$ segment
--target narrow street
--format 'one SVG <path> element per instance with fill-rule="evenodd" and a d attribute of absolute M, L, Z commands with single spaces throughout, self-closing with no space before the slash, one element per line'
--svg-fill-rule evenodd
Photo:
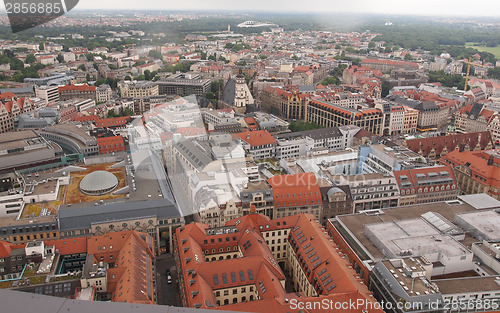
<path fill-rule="evenodd" d="M 181 307 L 181 302 L 178 282 L 177 279 L 177 269 L 175 266 L 175 260 L 172 254 L 162 254 L 164 255 L 157 256 L 155 264 L 156 264 L 156 273 L 157 303 L 161 305 L 167 305 Z M 168 285 L 167 280 L 166 273 L 168 269 L 171 271 L 172 283 Z"/>

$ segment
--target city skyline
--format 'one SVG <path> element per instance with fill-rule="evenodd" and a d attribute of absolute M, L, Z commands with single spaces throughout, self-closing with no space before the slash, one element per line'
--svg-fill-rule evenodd
<path fill-rule="evenodd" d="M 281 0 L 270 2 L 259 0 L 248 3 L 235 2 L 227 0 L 221 0 L 209 2 L 198 0 L 187 2 L 164 3 L 158 0 L 146 0 L 139 2 L 133 2 L 125 3 L 114 0 L 103 2 L 95 0 L 81 0 L 73 11 L 84 10 L 134 10 L 143 11 L 147 10 L 170 11 L 197 11 L 226 12 L 230 11 L 243 12 L 297 13 L 349 13 L 372 14 L 403 15 L 436 16 L 477 16 L 500 17 L 500 3 L 493 3 L 487 0 L 477 0 L 473 6 L 468 6 L 465 1 L 443 1 L 437 2 L 429 0 L 421 0 L 417 6 L 407 1 L 385 0 L 370 1 L 366 0 L 356 0 L 348 2 L 317 0 L 311 1 L 305 8 L 302 2 L 290 2 Z M 0 6 L 0 10 L 5 12 L 5 6 L 3 1 Z"/>
<path fill-rule="evenodd" d="M 437 2 L 429 0 L 420 1 L 418 7 L 407 1 L 385 0 L 372 1 L 368 0 L 358 0 L 347 2 L 319 0 L 315 0 L 305 7 L 303 3 L 298 1 L 292 2 L 280 0 L 271 2 L 261 0 L 257 0 L 250 3 L 235 2 L 227 0 L 209 1 L 196 0 L 188 2 L 178 2 L 165 4 L 163 1 L 153 0 L 146 0 L 139 3 L 135 2 L 127 3 L 120 2 L 118 7 L 118 1 L 112 0 L 105 3 L 95 0 L 81 0 L 76 9 L 111 9 L 118 8 L 123 9 L 156 10 L 220 10 L 249 11 L 254 12 L 258 11 L 275 12 L 303 12 L 312 13 L 323 12 L 333 13 L 338 12 L 361 13 L 389 14 L 420 15 L 487 16 L 499 16 L 500 8 L 500 3 L 492 3 L 491 1 L 483 0 L 476 1 L 474 6 L 470 6 L 466 5 L 465 1 L 443 1 Z M 434 9 L 431 11 L 427 10 L 430 7 Z"/>

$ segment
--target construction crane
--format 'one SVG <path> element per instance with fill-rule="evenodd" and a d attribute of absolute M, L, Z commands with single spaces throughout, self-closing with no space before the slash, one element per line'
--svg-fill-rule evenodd
<path fill-rule="evenodd" d="M 464 89 L 464 91 L 467 91 L 468 82 L 469 82 L 470 73 L 471 65 L 477 66 L 480 67 L 485 67 L 484 65 L 476 63 L 471 62 L 471 58 L 469 58 L 469 61 L 466 61 L 462 60 L 462 62 L 468 64 L 466 78 Z"/>

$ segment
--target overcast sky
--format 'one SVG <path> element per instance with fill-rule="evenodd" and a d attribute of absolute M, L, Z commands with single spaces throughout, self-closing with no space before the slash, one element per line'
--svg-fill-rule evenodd
<path fill-rule="evenodd" d="M 279 12 L 348 12 L 371 13 L 398 14 L 421 15 L 453 15 L 500 16 L 500 0 L 477 0 L 473 1 L 459 0 L 335 0 L 256 0 L 249 1 L 235 0 L 187 0 L 183 1 L 171 0 L 80 0 L 77 9 L 120 9 L 175 10 L 227 10 L 250 11 Z"/>

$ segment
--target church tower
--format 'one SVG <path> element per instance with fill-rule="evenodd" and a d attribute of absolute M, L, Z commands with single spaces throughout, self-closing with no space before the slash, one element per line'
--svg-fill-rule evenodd
<path fill-rule="evenodd" d="M 241 70 L 240 70 L 239 74 L 234 77 L 229 79 L 226 85 L 222 94 L 222 98 L 219 103 L 221 108 L 233 108 L 236 113 L 245 114 L 248 105 L 254 105 L 254 99 L 246 83 L 245 77 Z"/>

